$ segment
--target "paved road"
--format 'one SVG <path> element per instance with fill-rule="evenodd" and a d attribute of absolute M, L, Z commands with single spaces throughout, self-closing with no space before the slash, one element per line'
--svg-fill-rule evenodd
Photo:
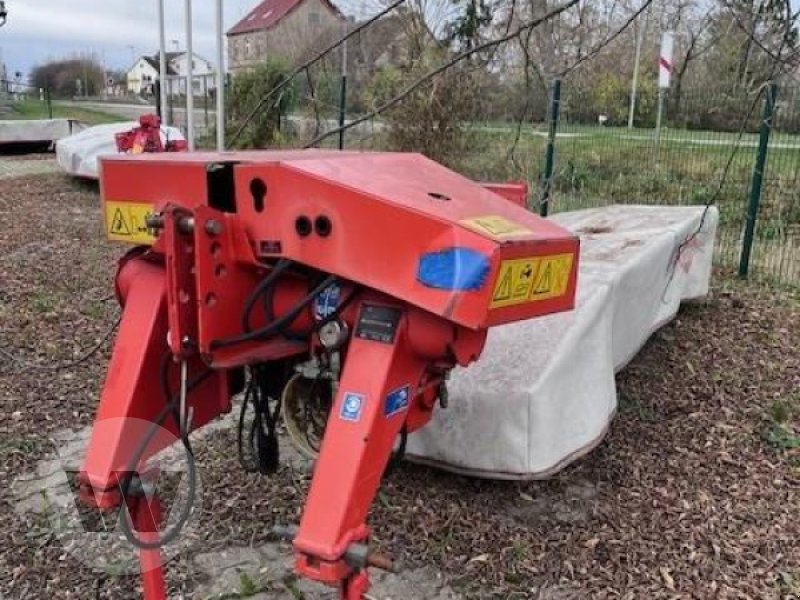
<path fill-rule="evenodd" d="M 100 111 L 121 116 L 126 119 L 135 120 L 141 115 L 155 112 L 155 108 L 151 105 L 135 104 L 124 104 L 97 102 L 87 102 L 65 101 L 62 105 L 80 107 Z M 383 129 L 383 123 L 371 121 L 359 124 L 347 132 L 352 142 L 354 136 L 369 137 Z M 315 124 L 314 119 L 296 115 L 291 115 L 287 118 L 292 124 L 303 131 L 303 135 L 310 136 Z M 175 106 L 173 110 L 174 123 L 169 123 L 181 128 L 185 126 L 185 108 Z M 205 109 L 194 109 L 195 119 L 195 126 L 198 131 L 202 131 L 205 127 Z M 322 119 L 322 130 L 331 130 L 338 127 L 338 121 L 333 119 Z M 210 128 L 215 126 L 216 111 L 209 107 L 208 114 L 208 121 Z"/>
<path fill-rule="evenodd" d="M 129 104 L 108 103 L 100 102 L 88 102 L 67 101 L 59 103 L 66 106 L 72 106 L 90 109 L 120 116 L 128 119 L 135 120 L 142 115 L 155 112 L 155 107 L 151 105 L 133 103 Z M 203 108 L 194 110 L 195 118 L 195 123 L 197 127 L 203 127 L 205 120 L 205 112 Z M 186 111 L 184 107 L 174 106 L 173 111 L 176 120 L 180 123 L 184 123 Z M 209 121 L 212 125 L 215 117 L 215 111 L 209 107 Z"/>

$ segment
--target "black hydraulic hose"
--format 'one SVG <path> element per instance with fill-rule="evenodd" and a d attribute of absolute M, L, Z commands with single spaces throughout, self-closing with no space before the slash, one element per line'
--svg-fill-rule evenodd
<path fill-rule="evenodd" d="M 400 465 L 405 457 L 408 437 L 408 427 L 407 422 L 404 423 L 400 432 L 400 442 L 397 449 L 393 451 L 389 461 L 384 471 L 384 477 L 385 477 L 393 473 Z"/>
<path fill-rule="evenodd" d="M 131 529 L 127 518 L 120 519 L 122 531 L 128 541 L 137 548 L 144 550 L 154 550 L 159 549 L 175 540 L 182 530 L 189 518 L 194 505 L 194 497 L 196 493 L 196 466 L 194 456 L 188 440 L 188 432 L 181 431 L 181 438 L 186 452 L 188 472 L 188 499 L 184 505 L 177 522 L 173 528 L 164 533 L 157 541 L 149 542 L 140 539 Z M 149 431 L 142 439 L 133 455 L 121 485 L 121 491 L 123 502 L 127 498 L 136 468 L 145 450 L 167 418 L 172 412 L 173 418 L 180 405 L 180 392 L 169 400 L 161 410 L 153 421 Z M 210 368 L 187 384 L 187 394 L 203 383 L 213 372 Z M 180 428 L 179 418 L 175 424 Z M 162 390 L 167 390 L 162 382 Z"/>
<path fill-rule="evenodd" d="M 292 265 L 292 261 L 287 259 L 281 259 L 273 268 L 270 272 L 256 287 L 246 300 L 243 308 L 242 319 L 242 329 L 246 332 L 251 332 L 252 328 L 250 323 L 252 311 L 260 296 L 272 289 L 277 279 L 286 269 Z"/>
<path fill-rule="evenodd" d="M 292 309 L 287 313 L 265 327 L 261 329 L 243 333 L 239 335 L 224 339 L 212 341 L 211 346 L 212 350 L 222 348 L 228 347 L 250 341 L 264 340 L 279 334 L 283 328 L 292 323 L 307 306 L 313 301 L 316 296 L 332 284 L 336 282 L 336 276 L 330 275 L 319 284 Z"/>

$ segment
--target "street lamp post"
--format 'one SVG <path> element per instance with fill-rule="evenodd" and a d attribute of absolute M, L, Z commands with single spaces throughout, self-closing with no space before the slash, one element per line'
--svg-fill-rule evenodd
<path fill-rule="evenodd" d="M 193 84 L 194 80 L 193 57 L 193 41 L 192 0 L 185 0 L 186 40 L 187 64 L 186 68 L 187 72 L 186 79 L 186 128 L 188 147 L 189 151 L 194 151 L 195 147 L 194 126 L 194 89 Z"/>
<path fill-rule="evenodd" d="M 159 97 L 158 101 L 161 109 L 161 116 L 162 122 L 165 126 L 169 125 L 167 106 L 167 94 L 168 90 L 167 75 L 166 42 L 164 4 L 164 0 L 158 0 L 159 39 L 159 90 L 158 88 Z"/>

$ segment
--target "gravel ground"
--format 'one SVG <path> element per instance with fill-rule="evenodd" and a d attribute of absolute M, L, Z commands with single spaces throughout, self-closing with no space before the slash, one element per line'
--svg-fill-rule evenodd
<path fill-rule="evenodd" d="M 800 370 L 800 303 L 790 296 L 738 283 L 721 274 L 709 302 L 684 308 L 677 319 L 658 333 L 619 377 L 620 409 L 608 438 L 595 451 L 548 482 L 514 483 L 473 480 L 406 464 L 383 485 L 371 518 L 378 544 L 410 569 L 430 568 L 443 574 L 451 587 L 469 598 L 800 598 Z M 115 261 L 124 249 L 104 242 L 96 188 L 53 175 L 0 180 L 0 348 L 29 363 L 63 364 L 101 340 L 117 311 L 109 300 Z M 0 598 L 136 598 L 138 577 L 96 574 L 65 553 L 40 515 L 15 513 L 11 482 L 31 470 L 58 446 L 58 432 L 90 425 L 108 351 L 106 345 L 96 357 L 72 370 L 42 373 L 0 356 L 0 529 Z M 297 520 L 308 481 L 305 470 L 286 466 L 272 480 L 246 474 L 238 467 L 233 430 L 218 430 L 197 448 L 204 489 L 202 521 L 190 549 L 168 565 L 171 591 L 198 598 L 209 583 L 195 557 L 229 547 L 263 547 L 273 523 Z"/>
<path fill-rule="evenodd" d="M 4 154 L 0 159 L 0 179 L 4 179 L 60 172 L 60 168 L 56 163 L 52 154 L 46 153 L 35 153 L 31 154 Z"/>

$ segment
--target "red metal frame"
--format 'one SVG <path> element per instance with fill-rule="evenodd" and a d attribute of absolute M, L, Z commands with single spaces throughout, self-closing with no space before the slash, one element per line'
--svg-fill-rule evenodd
<path fill-rule="evenodd" d="M 513 204 L 528 195 L 525 186 L 480 186 L 418 155 L 309 152 L 161 155 L 104 159 L 102 166 L 103 201 L 152 205 L 153 245 L 147 253 L 137 251 L 122 262 L 117 283 L 125 310 L 96 419 L 132 417 L 152 422 L 166 401 L 157 389 L 159 363 L 165 355 L 187 362 L 192 373 L 210 367 L 214 374 L 190 395 L 196 428 L 230 408 L 228 369 L 316 352 L 320 342 L 282 338 L 223 345 L 219 341 L 243 334 L 242 309 L 246 299 L 280 259 L 289 259 L 298 267 L 282 272 L 276 281 L 273 316 L 259 305 L 252 312 L 252 328 L 260 328 L 290 311 L 324 273 L 336 275 L 353 301 L 339 316 L 351 333 L 343 352 L 344 364 L 301 523 L 293 539 L 296 569 L 301 575 L 338 587 L 344 600 L 358 600 L 370 587 L 365 565 L 348 558 L 350 550 L 369 542 L 366 516 L 400 431 L 418 430 L 430 420 L 444 375 L 457 364 L 466 366 L 480 356 L 488 326 L 570 309 L 574 303 L 578 246 L 576 237 Z M 127 471 L 142 434 L 121 422 L 117 428 L 97 428 L 90 442 L 84 467 L 84 498 L 104 508 L 126 501 L 117 491 L 121 473 Z M 551 257 L 570 255 L 567 286 L 541 300 L 529 299 L 499 307 L 494 300 L 501 276 L 508 276 L 510 261 Z M 455 249 L 465 249 L 486 261 L 485 277 L 468 289 L 447 289 L 418 277 L 421 257 Z M 220 168 L 232 169 L 231 186 L 222 189 L 209 184 L 209 173 Z M 151 569 L 145 595 L 151 600 L 163 598 L 159 570 Z M 315 320 L 307 306 L 289 326 L 293 332 L 307 331 Z M 139 462 L 139 468 L 168 441 L 156 436 Z M 153 528 L 158 514 L 137 524 L 144 531 Z M 385 338 L 369 332 L 369 327 L 387 327 Z M 143 567 L 155 565 L 153 553 L 142 557 Z M 177 425 L 169 418 L 163 427 L 175 435 Z M 376 325 L 374 314 L 391 315 Z"/>

